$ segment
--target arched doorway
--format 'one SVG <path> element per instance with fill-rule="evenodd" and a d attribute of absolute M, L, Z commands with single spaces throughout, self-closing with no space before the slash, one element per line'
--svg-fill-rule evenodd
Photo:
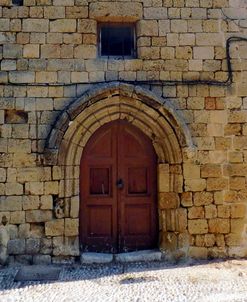
<path fill-rule="evenodd" d="M 157 186 L 156 181 L 157 161 L 155 152 L 152 143 L 147 136 L 142 133 L 138 128 L 123 120 L 117 120 L 106 124 L 98 129 L 90 138 L 84 150 L 81 158 L 80 173 L 80 239 L 81 245 L 84 251 L 102 252 L 122 252 L 153 248 L 158 246 L 157 212 L 158 214 L 156 196 Z"/>
<path fill-rule="evenodd" d="M 189 129 L 183 118 L 168 99 L 164 100 L 146 89 L 140 87 L 116 82 L 105 85 L 96 85 L 86 92 L 79 98 L 75 100 L 59 114 L 46 141 L 44 155 L 44 162 L 47 166 L 51 166 L 56 173 L 56 180 L 59 176 L 60 183 L 59 200 L 64 201 L 65 233 L 63 238 L 67 255 L 79 255 L 83 247 L 79 245 L 79 238 L 81 234 L 79 225 L 82 221 L 79 211 L 80 205 L 80 182 L 84 183 L 84 176 L 79 174 L 82 155 L 91 138 L 100 128 L 109 123 L 118 120 L 124 120 L 138 129 L 148 137 L 154 148 L 157 155 L 157 204 L 159 219 L 159 242 L 158 247 L 165 252 L 166 257 L 181 254 L 187 255 L 190 244 L 190 238 L 188 232 L 187 208 L 182 203 L 182 199 L 190 198 L 190 192 L 184 192 L 185 186 L 183 172 L 183 163 L 190 163 L 197 157 L 196 152 Z M 70 230 L 70 225 L 74 226 L 73 237 Z M 59 252 L 62 249 L 58 245 Z"/>

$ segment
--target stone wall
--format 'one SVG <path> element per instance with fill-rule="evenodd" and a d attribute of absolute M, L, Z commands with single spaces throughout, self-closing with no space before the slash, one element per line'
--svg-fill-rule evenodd
<path fill-rule="evenodd" d="M 159 158 L 158 181 L 160 224 L 160 247 L 166 255 L 178 257 L 189 256 L 199 258 L 216 257 L 243 257 L 247 254 L 246 231 L 246 213 L 247 191 L 246 187 L 247 155 L 247 42 L 232 42 L 230 52 L 233 71 L 233 83 L 226 85 L 209 85 L 205 81 L 225 82 L 228 78 L 228 68 L 226 58 L 226 39 L 233 36 L 247 37 L 246 10 L 246 1 L 220 0 L 162 0 L 123 1 L 49 0 L 24 0 L 24 6 L 15 6 L 8 0 L 0 0 L 0 67 L 0 218 L 3 241 L 0 245 L 9 255 L 9 261 L 43 263 L 74 260 L 80 254 L 78 234 L 79 216 L 79 162 L 83 147 L 90 136 L 99 126 L 113 119 L 126 117 L 144 131 L 151 132 L 133 117 L 138 116 L 138 121 L 146 118 L 144 113 L 150 114 L 153 120 L 163 118 L 159 128 L 150 122 L 150 128 L 161 140 L 152 140 Z M 97 54 L 97 23 L 107 21 L 136 23 L 137 58 L 121 60 L 99 58 Z M 131 112 L 113 110 L 107 114 L 103 101 L 107 96 L 112 106 L 146 100 L 147 107 Z M 102 92 L 96 88 L 98 82 L 118 82 L 117 87 L 125 80 L 132 84 L 131 89 L 117 89 L 118 96 L 111 93 L 117 88 L 110 85 Z M 155 116 L 152 109 L 157 100 L 160 115 Z M 91 109 L 84 106 L 89 100 L 96 103 Z M 84 132 L 80 141 L 78 129 L 92 129 Z M 174 83 L 174 81 L 204 81 L 195 83 Z M 139 85 L 145 92 L 139 93 Z M 95 88 L 100 96 L 94 95 Z M 94 118 L 86 120 L 89 115 Z"/>

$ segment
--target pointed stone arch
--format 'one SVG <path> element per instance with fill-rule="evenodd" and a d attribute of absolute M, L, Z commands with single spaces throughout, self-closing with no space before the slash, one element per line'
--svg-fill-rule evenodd
<path fill-rule="evenodd" d="M 157 96 L 148 90 L 128 84 L 123 84 L 116 82 L 110 84 L 98 85 L 94 88 L 84 93 L 83 96 L 74 101 L 59 115 L 47 139 L 45 147 L 45 161 L 47 165 L 66 164 L 72 164 L 74 159 L 69 149 L 84 147 L 88 139 L 96 129 L 108 122 L 118 119 L 125 119 L 139 128 L 149 136 L 153 143 L 160 162 L 178 163 L 182 163 L 182 148 L 194 149 L 193 144 L 188 127 L 183 119 L 169 102 Z"/>

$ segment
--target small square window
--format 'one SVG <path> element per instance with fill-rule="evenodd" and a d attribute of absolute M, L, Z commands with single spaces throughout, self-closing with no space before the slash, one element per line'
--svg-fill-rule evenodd
<path fill-rule="evenodd" d="M 136 55 L 135 31 L 135 24 L 121 23 L 101 23 L 98 28 L 99 44 L 99 56 L 103 57 L 120 58 L 134 58 Z"/>
<path fill-rule="evenodd" d="M 16 6 L 23 6 L 23 0 L 12 0 L 12 4 Z"/>

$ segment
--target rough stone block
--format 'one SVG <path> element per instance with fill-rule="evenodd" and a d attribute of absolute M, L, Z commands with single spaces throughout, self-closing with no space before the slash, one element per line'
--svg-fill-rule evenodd
<path fill-rule="evenodd" d="M 229 218 L 230 216 L 230 206 L 226 205 L 219 205 L 218 207 L 217 205 L 218 217 L 221 218 Z"/>
<path fill-rule="evenodd" d="M 39 45 L 37 44 L 26 44 L 28 45 L 24 45 L 23 52 L 23 57 L 26 58 L 39 58 L 40 53 L 39 49 Z"/>
<path fill-rule="evenodd" d="M 24 254 L 25 252 L 25 240 L 23 239 L 12 239 L 14 240 L 9 240 L 8 245 L 8 253 L 11 254 L 18 255 L 20 254 Z"/>
<path fill-rule="evenodd" d="M 31 71 L 10 71 L 9 76 L 10 81 L 13 83 L 34 83 L 35 81 L 35 73 Z"/>
<path fill-rule="evenodd" d="M 212 218 L 216 218 L 217 216 L 217 207 L 214 205 L 207 205 L 209 206 L 205 206 L 205 217 L 208 219 Z"/>
<path fill-rule="evenodd" d="M 196 192 L 197 191 L 203 191 L 206 187 L 206 183 L 205 179 L 186 179 L 185 182 L 185 190 L 188 191 Z"/>
<path fill-rule="evenodd" d="M 190 192 L 183 192 L 181 195 L 181 203 L 183 207 L 189 207 L 193 205 L 192 198 L 192 193 Z"/>
<path fill-rule="evenodd" d="M 80 258 L 81 264 L 96 264 L 109 263 L 113 261 L 113 256 L 112 254 L 98 253 L 82 253 Z"/>
<path fill-rule="evenodd" d="M 53 208 L 53 200 L 52 195 L 44 195 L 40 197 L 40 209 L 43 210 L 52 210 Z"/>
<path fill-rule="evenodd" d="M 53 247 L 54 245 L 53 254 L 56 256 L 62 255 L 63 256 L 78 256 L 80 255 L 79 246 L 79 241 L 78 237 L 54 237 L 53 240 Z"/>
<path fill-rule="evenodd" d="M 226 190 L 228 187 L 228 179 L 224 178 L 208 178 L 207 181 L 207 190 L 210 191 L 215 191 Z"/>
<path fill-rule="evenodd" d="M 208 255 L 208 249 L 204 247 L 195 247 L 193 246 L 189 248 L 189 256 L 193 258 L 200 259 L 207 259 Z"/>
<path fill-rule="evenodd" d="M 19 226 L 18 233 L 18 237 L 21 239 L 25 239 L 29 237 L 30 235 L 30 224 L 20 224 Z"/>
<path fill-rule="evenodd" d="M 79 219 L 75 219 L 65 218 L 65 236 L 77 236 L 79 233 Z"/>
<path fill-rule="evenodd" d="M 25 183 L 25 192 L 28 196 L 29 194 L 32 195 L 42 195 L 43 193 L 43 183 L 41 182 L 28 182 L 30 183 Z"/>
<path fill-rule="evenodd" d="M 40 239 L 35 238 L 31 238 L 26 240 L 26 252 L 27 254 L 31 254 L 33 255 L 39 253 L 40 247 Z"/>
<path fill-rule="evenodd" d="M 209 219 L 209 223 L 208 221 L 209 227 L 209 232 L 211 233 L 215 233 L 226 234 L 230 232 L 230 223 L 229 219 L 215 218 L 217 219 Z"/>
<path fill-rule="evenodd" d="M 74 56 L 75 58 L 86 59 L 95 59 L 96 57 L 96 46 L 92 45 L 80 45 L 76 47 L 75 46 L 74 52 Z"/>
<path fill-rule="evenodd" d="M 52 250 L 52 239 L 50 238 L 41 238 L 40 241 L 40 253 L 45 254 L 51 254 Z"/>
<path fill-rule="evenodd" d="M 159 205 L 160 209 L 168 209 L 177 208 L 179 205 L 179 198 L 178 194 L 173 192 L 168 192 L 166 193 L 162 192 L 164 193 L 159 193 Z"/>
<path fill-rule="evenodd" d="M 195 193 L 194 194 L 194 203 L 196 206 L 207 205 L 211 204 L 213 201 L 213 194 L 209 192 L 197 192 Z"/>
<path fill-rule="evenodd" d="M 23 210 L 29 210 L 38 209 L 40 205 L 39 197 L 37 196 L 23 196 Z"/>
<path fill-rule="evenodd" d="M 185 164 L 183 165 L 184 177 L 187 179 L 199 179 L 200 177 L 200 167 L 199 165 L 189 164 Z"/>
<path fill-rule="evenodd" d="M 144 19 L 153 19 L 158 20 L 167 19 L 167 8 L 163 7 L 146 7 L 148 8 L 144 8 Z"/>
<path fill-rule="evenodd" d="M 36 223 L 39 222 L 44 222 L 52 220 L 52 211 L 46 210 L 29 210 L 27 211 L 26 212 L 26 222 Z"/>
<path fill-rule="evenodd" d="M 188 223 L 188 229 L 190 234 L 204 234 L 208 233 L 208 224 L 206 219 L 196 219 L 194 220 L 189 220 Z"/>
<path fill-rule="evenodd" d="M 5 188 L 6 195 L 22 195 L 23 193 L 23 185 L 19 183 L 14 183 L 14 182 L 12 183 L 6 183 Z"/>
<path fill-rule="evenodd" d="M 60 236 L 64 234 L 64 219 L 57 219 L 55 220 L 54 220 L 46 222 L 45 227 L 45 232 L 46 236 Z"/>
<path fill-rule="evenodd" d="M 75 196 L 77 197 L 72 197 L 70 203 L 70 214 L 71 218 L 77 218 L 79 215 L 79 205 L 80 207 L 79 197 Z"/>
<path fill-rule="evenodd" d="M 3 47 L 3 57 L 5 58 L 14 59 L 21 58 L 22 54 L 22 45 L 16 44 L 4 44 Z"/>
<path fill-rule="evenodd" d="M 244 218 L 245 216 L 246 211 L 246 207 L 245 204 L 235 204 L 230 206 L 232 207 L 230 208 L 231 212 L 231 218 Z"/>
<path fill-rule="evenodd" d="M 201 177 L 205 178 L 210 177 L 221 177 L 222 175 L 222 170 L 221 165 L 213 164 L 206 164 L 201 167 Z"/>
<path fill-rule="evenodd" d="M 192 207 L 188 209 L 188 218 L 191 219 L 195 219 L 204 218 L 205 214 L 204 211 L 204 207 Z"/>
<path fill-rule="evenodd" d="M 137 23 L 137 35 L 138 37 L 145 36 L 158 36 L 159 28 L 158 30 L 158 25 L 157 21 L 151 20 L 142 20 Z"/>
<path fill-rule="evenodd" d="M 72 19 L 58 19 L 60 20 L 51 21 L 50 24 L 50 31 L 53 32 L 75 32 L 76 30 L 76 20 Z"/>
<path fill-rule="evenodd" d="M 91 19 L 95 19 L 99 21 L 111 21 L 111 22 L 115 21 L 122 22 L 120 21 L 131 22 L 136 21 L 141 19 L 143 14 L 142 4 L 141 3 L 133 2 L 113 2 L 107 1 L 109 2 L 96 2 L 90 3 L 89 8 L 89 16 Z"/>
<path fill-rule="evenodd" d="M 6 173 L 7 175 L 6 170 L 7 169 L 2 168 L 0 168 L 0 182 L 5 182 L 6 180 L 6 175 L 7 177 Z"/>
<path fill-rule="evenodd" d="M 96 34 L 97 32 L 97 22 L 95 20 L 81 19 L 78 22 L 78 32 L 80 32 L 84 34 Z"/>
<path fill-rule="evenodd" d="M 65 7 L 53 6 L 55 7 L 49 6 L 51 7 L 44 7 L 44 18 L 47 19 L 51 19 L 49 20 L 56 19 L 65 18 Z"/>
<path fill-rule="evenodd" d="M 23 32 L 48 32 L 49 30 L 49 20 L 45 19 L 24 19 L 23 22 Z"/>
<path fill-rule="evenodd" d="M 11 212 L 10 217 L 10 223 L 13 224 L 18 224 L 25 223 L 25 211 L 14 211 L 16 212 Z"/>
<path fill-rule="evenodd" d="M 49 255 L 34 255 L 33 258 L 33 264 L 36 265 L 50 265 L 51 263 L 51 256 Z"/>

